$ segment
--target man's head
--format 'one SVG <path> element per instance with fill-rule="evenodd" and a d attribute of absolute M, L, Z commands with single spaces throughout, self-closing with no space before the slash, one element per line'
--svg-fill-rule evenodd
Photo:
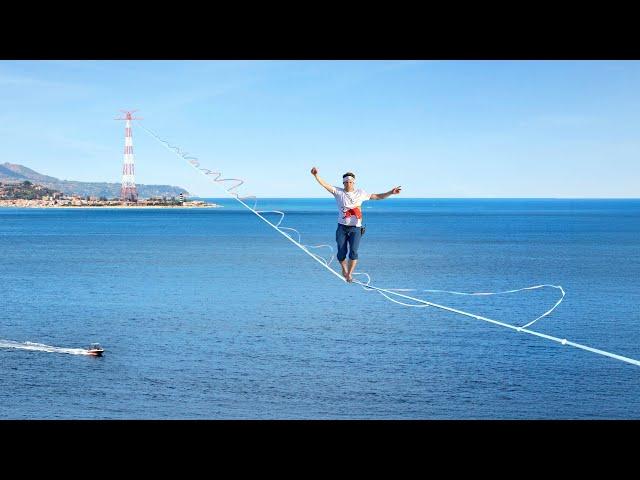
<path fill-rule="evenodd" d="M 355 181 L 355 174 L 351 172 L 348 172 L 343 175 L 343 184 L 345 188 L 345 190 L 350 191 L 354 189 Z"/>

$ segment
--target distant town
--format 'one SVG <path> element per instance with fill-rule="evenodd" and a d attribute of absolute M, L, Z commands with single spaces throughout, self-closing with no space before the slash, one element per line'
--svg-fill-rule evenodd
<path fill-rule="evenodd" d="M 0 165 L 0 207 L 43 208 L 104 207 L 128 208 L 133 207 L 165 207 L 169 208 L 182 207 L 219 207 L 219 205 L 198 200 L 189 200 L 187 191 L 179 187 L 168 185 L 137 185 L 135 179 L 133 144 L 131 121 L 139 119 L 131 115 L 137 110 L 123 111 L 126 115 L 115 120 L 125 120 L 124 161 L 122 171 L 122 180 L 120 184 L 104 182 L 86 182 L 63 180 L 42 174 L 22 165 L 6 162 Z"/>
<path fill-rule="evenodd" d="M 99 197 L 88 195 L 84 196 L 66 194 L 54 189 L 27 181 L 20 182 L 0 182 L 0 207 L 37 208 L 91 207 L 171 207 L 204 208 L 219 207 L 220 205 L 198 200 L 190 200 L 182 193 L 176 196 L 166 197 L 152 197 L 145 199 L 139 199 L 134 202 L 103 196 Z"/>

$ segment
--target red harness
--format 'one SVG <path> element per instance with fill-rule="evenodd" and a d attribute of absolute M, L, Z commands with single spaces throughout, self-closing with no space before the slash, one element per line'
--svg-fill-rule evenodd
<path fill-rule="evenodd" d="M 352 209 L 347 209 L 343 218 L 348 218 L 352 216 L 354 216 L 359 219 L 362 219 L 362 215 L 361 211 L 359 207 L 356 207 Z"/>

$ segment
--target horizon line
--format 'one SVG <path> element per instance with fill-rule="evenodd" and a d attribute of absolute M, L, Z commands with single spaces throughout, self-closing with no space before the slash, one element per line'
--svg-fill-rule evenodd
<path fill-rule="evenodd" d="M 444 196 L 440 197 L 408 197 L 396 198 L 397 200 L 410 199 L 424 199 L 428 200 L 451 199 L 482 200 L 640 200 L 640 197 L 453 197 Z M 330 200 L 333 198 L 328 196 L 316 197 L 296 197 L 274 196 L 263 196 L 256 198 L 261 199 L 325 199 Z M 216 199 L 228 199 L 233 200 L 233 197 L 214 197 L 194 195 L 190 195 L 189 198 Z"/>

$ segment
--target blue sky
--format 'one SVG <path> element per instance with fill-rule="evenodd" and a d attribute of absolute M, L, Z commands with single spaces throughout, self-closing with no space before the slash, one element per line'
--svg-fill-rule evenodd
<path fill-rule="evenodd" d="M 48 175 L 71 180 L 120 182 L 125 123 L 114 120 L 120 109 L 138 109 L 146 127 L 201 159 L 203 165 L 246 181 L 247 191 L 261 197 L 321 197 L 327 195 L 308 172 L 315 165 L 324 179 L 338 186 L 345 170 L 356 172 L 358 185 L 376 194 L 402 184 L 404 197 L 640 197 L 640 61 L 70 61 L 0 61 L 0 138 L 4 148 L 0 162 L 20 163 Z M 178 185 L 201 197 L 220 197 L 222 191 L 134 124 L 133 132 L 137 183 Z"/>

